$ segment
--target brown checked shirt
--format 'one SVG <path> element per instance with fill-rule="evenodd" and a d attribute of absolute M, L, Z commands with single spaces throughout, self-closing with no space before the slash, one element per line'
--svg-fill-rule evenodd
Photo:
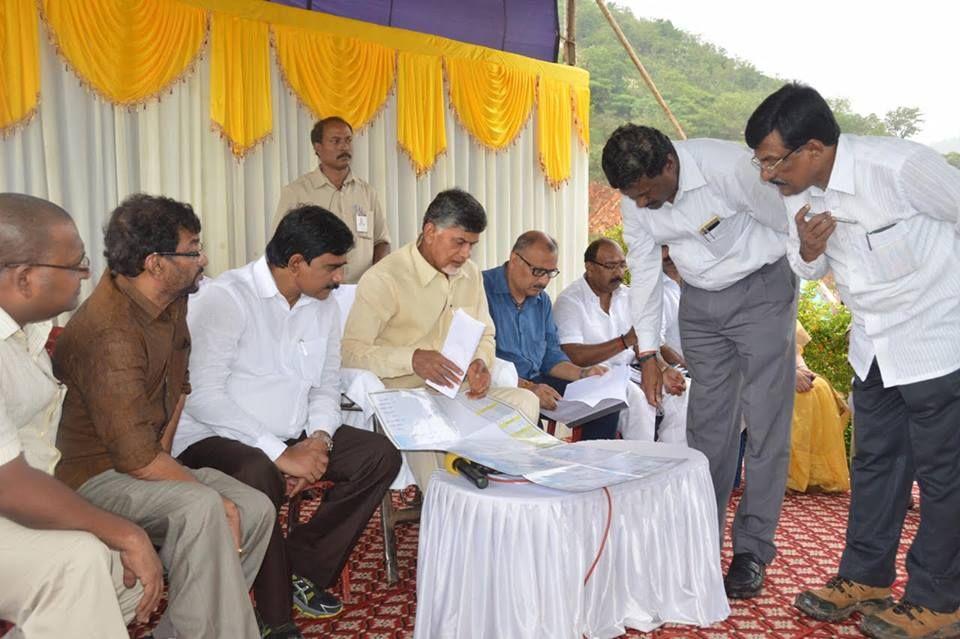
<path fill-rule="evenodd" d="M 110 469 L 126 473 L 148 466 L 162 449 L 159 441 L 181 395 L 190 393 L 188 370 L 190 339 L 186 320 L 187 298 L 180 298 L 163 310 L 136 290 L 127 277 L 104 273 L 90 298 L 83 303 L 69 322 L 57 341 L 54 356 L 54 373 L 67 387 L 57 440 L 62 456 L 55 475 L 75 489 L 92 477 Z"/>

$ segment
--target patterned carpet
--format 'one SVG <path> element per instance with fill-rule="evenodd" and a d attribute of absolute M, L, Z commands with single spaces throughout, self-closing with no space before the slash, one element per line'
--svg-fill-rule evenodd
<path fill-rule="evenodd" d="M 849 499 L 847 495 L 820 495 L 788 494 L 785 500 L 777 541 L 780 555 L 769 568 L 764 595 L 748 602 L 732 602 L 732 615 L 724 622 L 708 628 L 692 628 L 688 626 L 666 626 L 651 633 L 628 632 L 625 637 L 707 639 L 821 639 L 837 637 L 861 637 L 854 620 L 839 624 L 826 624 L 805 618 L 792 607 L 793 598 L 800 589 L 824 583 L 835 571 L 842 548 Z M 386 588 L 379 518 L 373 517 L 351 558 L 351 595 L 344 612 L 334 619 L 322 621 L 297 618 L 298 624 L 307 638 L 354 639 L 397 639 L 412 637 L 416 607 L 416 561 L 418 526 L 412 523 L 397 527 L 400 580 L 393 588 Z M 896 596 L 901 595 L 905 572 L 903 566 L 904 553 L 916 531 L 919 514 L 915 509 L 908 512 L 899 559 L 899 579 L 894 588 Z M 307 516 L 317 504 L 304 503 L 302 516 Z M 131 630 L 131 637 L 143 637 L 145 628 Z M 723 558 L 725 568 L 731 555 L 727 546 Z M 740 495 L 735 493 L 731 503 L 736 503 Z"/>

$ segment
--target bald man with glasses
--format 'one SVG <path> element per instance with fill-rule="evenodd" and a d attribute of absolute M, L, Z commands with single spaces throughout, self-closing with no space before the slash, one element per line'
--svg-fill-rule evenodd
<path fill-rule="evenodd" d="M 519 386 L 536 393 L 541 409 L 554 410 L 568 383 L 591 375 L 602 375 L 607 369 L 602 366 L 576 366 L 560 347 L 550 296 L 544 291 L 549 282 L 559 274 L 557 267 L 558 247 L 553 239 L 540 231 L 527 231 L 517 239 L 507 263 L 483 272 L 484 285 L 490 313 L 496 328 L 496 356 L 515 364 L 519 378 Z M 613 413 L 582 425 L 583 439 L 611 439 L 617 435 L 618 413 Z"/>

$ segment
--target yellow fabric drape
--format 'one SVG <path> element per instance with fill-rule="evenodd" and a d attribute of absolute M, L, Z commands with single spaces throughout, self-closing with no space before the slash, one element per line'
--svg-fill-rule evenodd
<path fill-rule="evenodd" d="M 394 82 L 396 52 L 377 43 L 363 42 L 354 38 L 334 36 L 280 25 L 274 27 L 276 50 L 284 80 L 299 99 L 318 119 L 334 115 L 342 117 L 356 130 L 369 123 L 385 103 Z"/>
<path fill-rule="evenodd" d="M 798 491 L 818 490 L 825 492 L 841 492 L 849 490 L 850 484 L 844 437 L 844 431 L 850 416 L 846 403 L 825 378 L 818 375 L 814 380 L 812 390 L 795 393 L 791 437 L 791 445 L 787 488 Z M 803 347 L 810 342 L 810 336 L 798 321 L 796 327 L 798 365 L 801 361 Z"/>
<path fill-rule="evenodd" d="M 534 103 L 536 76 L 529 72 L 495 63 L 455 58 L 445 58 L 451 102 L 461 123 L 480 143 L 494 150 L 502 150 L 513 142 L 526 123 Z"/>
<path fill-rule="evenodd" d="M 589 85 L 571 85 L 571 91 L 574 108 L 574 120 L 576 127 L 579 141 L 584 149 L 589 149 L 590 139 L 589 129 L 590 105 L 590 92 Z"/>
<path fill-rule="evenodd" d="M 234 155 L 241 157 L 269 134 L 272 129 L 272 105 L 269 64 L 269 33 L 267 24 L 214 13 L 211 21 L 210 102 L 210 116 L 213 123 L 227 139 Z"/>
<path fill-rule="evenodd" d="M 569 86 L 554 79 L 541 77 L 537 85 L 538 98 L 537 121 L 537 142 L 539 161 L 542 170 L 551 186 L 557 188 L 570 177 L 571 153 L 572 104 Z"/>
<path fill-rule="evenodd" d="M 39 46 L 35 0 L 4 0 L 0 5 L 0 136 L 5 134 L 31 118 L 37 109 L 40 89 Z"/>
<path fill-rule="evenodd" d="M 170 0 L 84 0 L 80 2 L 61 0 L 42 0 L 41 5 L 50 36 L 57 49 L 79 76 L 98 94 L 114 104 L 137 104 L 156 96 L 190 70 L 200 53 L 206 33 L 206 11 Z"/>
<path fill-rule="evenodd" d="M 446 150 L 446 136 L 441 58 L 403 52 L 399 54 L 397 86 L 397 129 L 398 143 L 411 160 L 418 177 L 432 169 L 437 157 Z"/>

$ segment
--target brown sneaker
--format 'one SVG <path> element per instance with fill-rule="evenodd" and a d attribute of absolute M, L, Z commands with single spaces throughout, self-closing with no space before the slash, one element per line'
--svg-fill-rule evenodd
<path fill-rule="evenodd" d="M 833 622 L 846 619 L 855 612 L 866 614 L 889 607 L 893 605 L 890 588 L 880 588 L 863 585 L 839 576 L 835 576 L 829 580 L 823 588 L 803 591 L 796 597 L 794 605 L 807 615 L 817 620 Z"/>
<path fill-rule="evenodd" d="M 951 639 L 960 638 L 960 608 L 950 613 L 937 612 L 924 607 L 902 600 L 898 604 L 888 609 L 863 617 L 859 628 L 864 634 L 875 639 Z"/>

